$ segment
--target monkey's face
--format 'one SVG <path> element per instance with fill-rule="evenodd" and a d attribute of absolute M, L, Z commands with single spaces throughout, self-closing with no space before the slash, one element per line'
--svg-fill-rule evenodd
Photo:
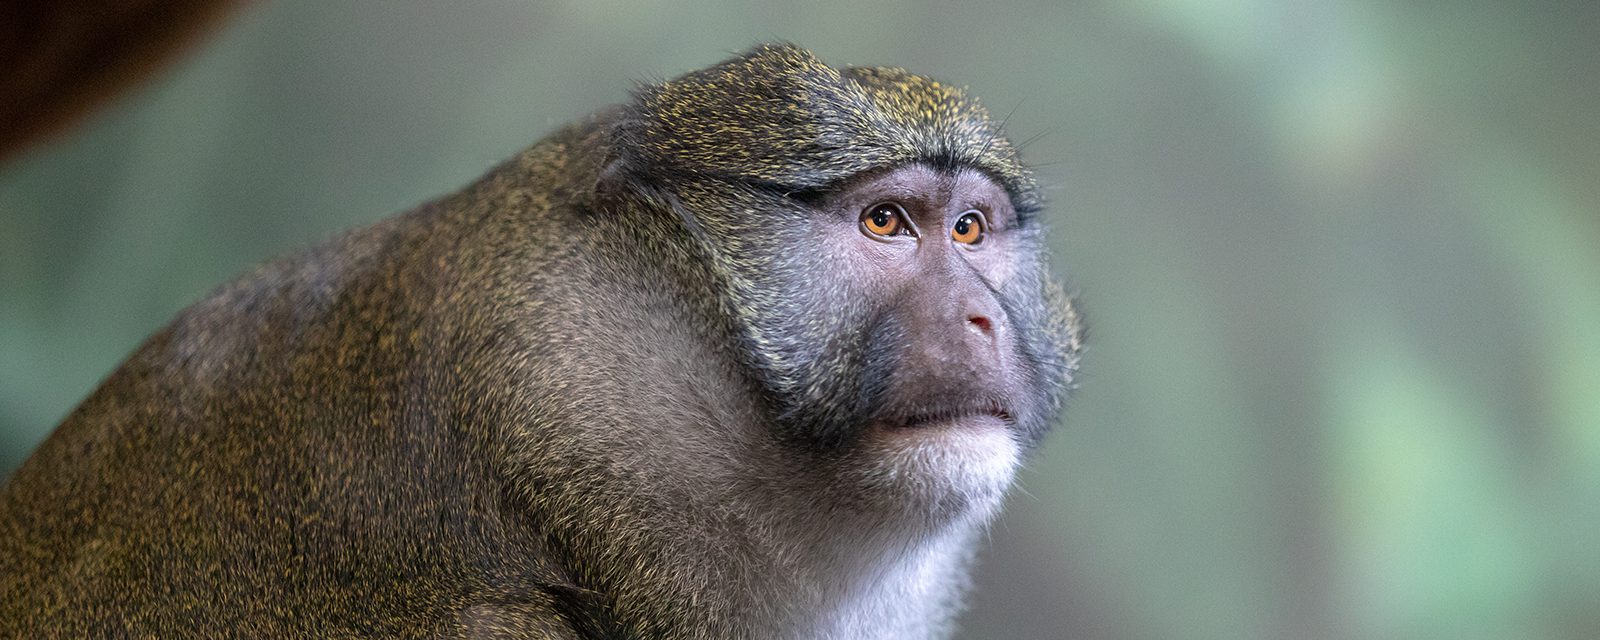
<path fill-rule="evenodd" d="M 847 476 L 853 485 L 926 512 L 928 503 L 959 509 L 976 503 L 993 505 L 1008 484 L 1021 453 L 1036 444 L 1050 426 L 1077 356 L 1078 326 L 1069 302 L 1049 280 L 1041 248 L 1041 224 L 1028 212 L 1017 212 L 1004 189 L 978 171 L 915 164 L 869 175 L 801 199 L 751 193 L 745 207 L 703 216 L 721 239 L 719 250 L 733 290 L 733 313 L 742 319 L 750 360 L 776 400 L 776 436 L 825 462 L 816 468 Z"/>
<path fill-rule="evenodd" d="M 638 187 L 646 208 L 675 207 L 696 244 L 719 285 L 712 321 L 731 318 L 740 358 L 762 385 L 775 437 L 799 456 L 805 470 L 833 486 L 857 487 L 856 496 L 875 504 L 901 504 L 925 514 L 1001 493 L 1021 453 L 1036 444 L 1050 425 L 1077 360 L 1080 330 L 1069 300 L 1048 277 L 1033 176 L 985 109 L 955 86 L 892 68 L 830 67 L 806 51 L 782 44 L 761 46 L 715 66 L 640 91 L 613 131 L 611 180 Z"/>
<path fill-rule="evenodd" d="M 817 265 L 818 280 L 858 301 L 851 313 L 840 313 L 835 331 L 858 340 L 863 358 L 858 368 L 815 371 L 819 377 L 835 376 L 839 390 L 864 389 L 847 414 L 821 418 L 810 427 L 841 429 L 856 465 L 847 468 L 864 480 L 886 483 L 914 479 L 903 487 L 933 491 L 923 499 L 993 504 L 1009 482 L 1023 447 L 1033 445 L 1048 427 L 1056 382 L 1042 367 L 1038 341 L 1025 340 L 1040 312 L 1037 234 L 1020 218 L 1003 189 L 975 170 L 940 171 L 924 165 L 913 165 L 863 180 L 823 200 L 814 228 L 827 263 Z"/>

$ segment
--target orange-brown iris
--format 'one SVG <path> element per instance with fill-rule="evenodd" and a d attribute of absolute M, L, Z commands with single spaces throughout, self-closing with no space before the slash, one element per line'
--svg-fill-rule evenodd
<path fill-rule="evenodd" d="M 889 236 L 898 233 L 901 229 L 903 224 L 902 220 L 903 212 L 898 206 L 890 203 L 880 203 L 867 209 L 861 220 L 864 227 L 871 233 L 882 236 Z"/>
<path fill-rule="evenodd" d="M 973 245 L 980 243 L 984 235 L 983 219 L 977 212 L 970 212 L 960 216 L 952 229 L 951 236 L 956 242 Z"/>

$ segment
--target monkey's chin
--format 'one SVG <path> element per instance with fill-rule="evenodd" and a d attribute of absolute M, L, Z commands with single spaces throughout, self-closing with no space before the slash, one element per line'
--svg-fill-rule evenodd
<path fill-rule="evenodd" d="M 966 415 L 908 427 L 885 427 L 872 429 L 860 452 L 869 463 L 862 467 L 867 490 L 912 514 L 927 517 L 935 521 L 970 518 L 988 519 L 999 506 L 1020 462 L 1020 448 L 1007 423 L 996 415 Z"/>

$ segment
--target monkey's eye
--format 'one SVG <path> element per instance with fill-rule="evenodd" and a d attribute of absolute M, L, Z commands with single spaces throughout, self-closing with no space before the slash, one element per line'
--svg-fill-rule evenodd
<path fill-rule="evenodd" d="M 866 230 L 873 234 L 881 236 L 891 236 L 901 232 L 904 226 L 903 220 L 905 213 L 901 207 L 893 203 L 886 202 L 873 205 L 865 210 L 861 218 L 861 223 Z"/>
<path fill-rule="evenodd" d="M 981 243 L 985 234 L 984 223 L 981 213 L 974 211 L 969 211 L 961 216 L 954 224 L 951 235 L 955 241 L 963 244 L 974 245 Z"/>

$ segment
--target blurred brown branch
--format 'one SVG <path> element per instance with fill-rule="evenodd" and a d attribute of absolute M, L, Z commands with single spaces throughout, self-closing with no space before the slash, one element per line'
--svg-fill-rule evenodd
<path fill-rule="evenodd" d="M 0 162 L 61 132 L 168 63 L 196 43 L 240 3 L 235 0 L 0 0 L 0 124 Z"/>

